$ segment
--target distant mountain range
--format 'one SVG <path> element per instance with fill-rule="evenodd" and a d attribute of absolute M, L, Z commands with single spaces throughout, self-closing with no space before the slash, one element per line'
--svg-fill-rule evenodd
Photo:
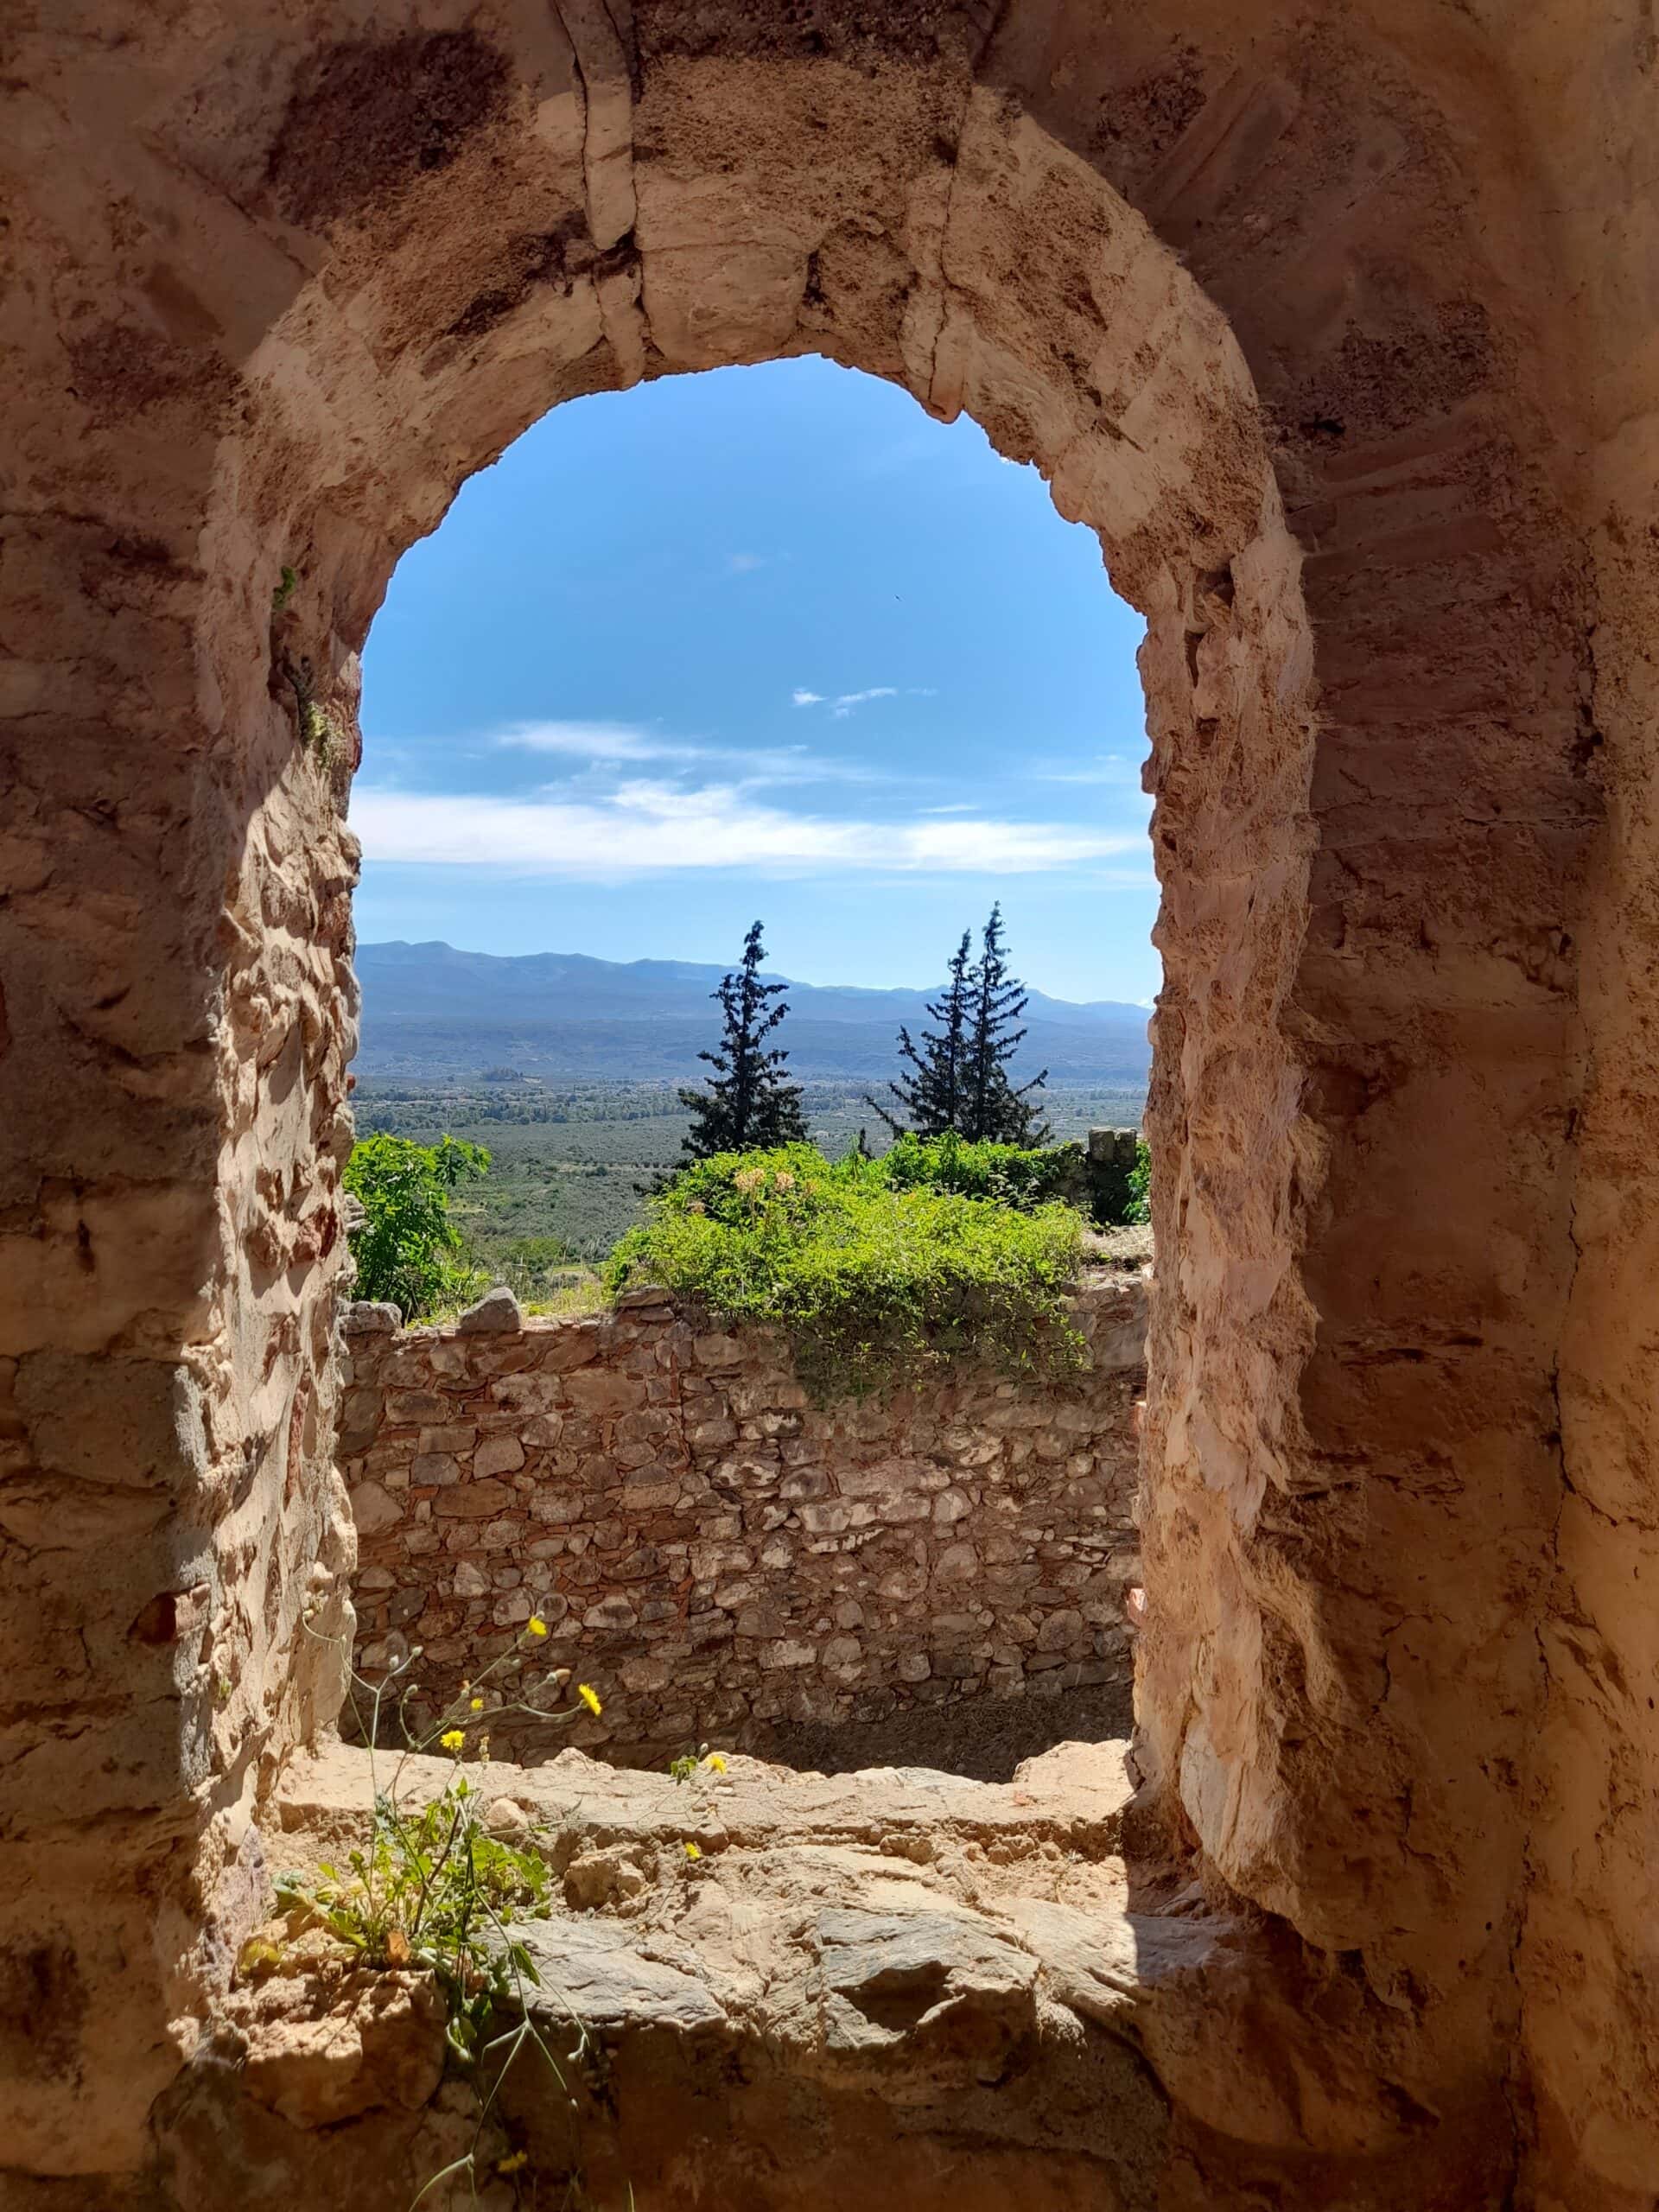
<path fill-rule="evenodd" d="M 544 954 L 505 957 L 459 950 L 444 943 L 396 943 L 359 944 L 354 960 L 363 994 L 362 1042 L 355 1065 L 359 1075 L 454 1081 L 508 1066 L 524 1075 L 565 1081 L 691 1080 L 702 1072 L 696 1054 L 716 1041 L 721 1017 L 709 998 L 726 971 L 719 965 L 654 959 L 620 963 L 579 955 Z M 930 991 L 812 986 L 789 982 L 790 1014 L 777 1039 L 791 1051 L 791 1073 L 808 1080 L 876 1080 L 894 1071 L 897 1028 L 922 1025 Z M 1031 992 L 1027 1037 L 1017 1064 L 1028 1074 L 1046 1065 L 1054 1084 L 1143 1086 L 1149 1065 L 1146 1007 L 1111 1001 L 1072 1003 Z"/>

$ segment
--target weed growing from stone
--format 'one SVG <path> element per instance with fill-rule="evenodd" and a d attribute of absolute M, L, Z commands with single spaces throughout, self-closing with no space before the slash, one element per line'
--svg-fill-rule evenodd
<path fill-rule="evenodd" d="M 1082 1221 L 1071 1206 L 1046 1202 L 1025 1208 L 918 1183 L 896 1188 L 883 1163 L 853 1154 L 833 1165 L 812 1146 L 791 1145 L 765 1152 L 721 1154 L 682 1171 L 651 1204 L 646 1221 L 620 1241 L 604 1274 L 613 1296 L 633 1283 L 658 1283 L 731 1321 L 776 1325 L 788 1334 L 800 1379 L 818 1402 L 891 1392 L 955 1361 L 986 1363 L 1014 1379 L 1059 1382 L 1080 1369 L 1086 1353 L 1065 1302 L 1080 1267 Z"/>
<path fill-rule="evenodd" d="M 537 2052 L 566 2092 L 561 2061 L 531 2018 L 530 1993 L 541 1981 L 528 1949 L 512 1932 L 514 1922 L 549 1916 L 552 1908 L 550 1870 L 539 1853 L 489 1832 L 480 1786 L 467 1771 L 467 1759 L 488 1760 L 488 1724 L 504 1715 L 523 1715 L 556 1726 L 602 1706 L 591 1685 L 577 1685 L 567 1705 L 548 1706 L 541 1694 L 566 1694 L 571 1678 L 564 1668 L 526 1681 L 524 1669 L 549 1633 L 537 1617 L 418 1734 L 407 1727 L 416 1646 L 377 1685 L 352 1672 L 349 1695 L 366 1745 L 372 1802 L 367 1846 L 349 1852 L 344 1869 L 322 1862 L 315 1878 L 287 1873 L 276 1884 L 276 1910 L 287 1918 L 289 1941 L 321 1927 L 340 1944 L 356 1967 L 429 1973 L 443 2000 L 446 2042 L 478 2099 L 477 2123 L 467 2152 L 428 2179 L 415 2204 L 445 2180 L 465 2177 L 475 2190 L 481 2139 L 500 2084 L 526 2045 Z M 453 1760 L 453 1770 L 438 1796 L 418 1808 L 404 1801 L 407 1760 L 435 1749 Z M 281 1967 L 281 1948 L 257 1936 L 244 1948 L 238 1971 L 250 1980 Z M 390 1722 L 400 1728 L 404 1741 L 384 1778 L 377 1750 Z M 572 2012 L 573 2044 L 563 2055 L 565 2065 L 577 2062 L 589 2047 L 586 2029 Z M 510 1675 L 512 1694 L 504 1700 L 499 1689 Z"/>

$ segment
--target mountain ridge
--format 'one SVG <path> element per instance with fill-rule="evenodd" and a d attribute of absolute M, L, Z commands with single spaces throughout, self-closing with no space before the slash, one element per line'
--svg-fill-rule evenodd
<path fill-rule="evenodd" d="M 699 1073 L 697 1053 L 716 1039 L 717 1018 L 709 999 L 728 969 L 716 963 L 648 959 L 622 963 L 581 954 L 489 955 L 451 947 L 443 940 L 359 944 L 355 962 L 363 996 L 360 1074 L 448 1077 L 504 1062 L 537 1075 L 636 1080 L 688 1078 Z M 896 1069 L 896 1031 L 901 1023 L 915 1030 L 943 983 L 917 989 L 811 985 L 770 974 L 789 989 L 791 1013 L 779 1039 L 790 1050 L 791 1073 L 810 1079 L 875 1080 Z M 1114 1001 L 1066 1001 L 1032 990 L 1027 1020 L 1029 1033 L 1014 1065 L 1027 1074 L 1047 1064 L 1056 1082 L 1144 1083 L 1149 1059 L 1146 1007 Z"/>

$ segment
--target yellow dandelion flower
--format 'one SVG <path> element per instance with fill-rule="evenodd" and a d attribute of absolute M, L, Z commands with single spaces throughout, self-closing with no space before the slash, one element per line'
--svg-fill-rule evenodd
<path fill-rule="evenodd" d="M 474 1696 L 470 1701 L 470 1709 L 474 1712 L 479 1712 L 483 1709 L 484 1700 L 481 1696 Z"/>
<path fill-rule="evenodd" d="M 549 1631 L 546 1621 L 537 1615 L 531 1618 L 527 1624 L 527 1631 L 532 1637 L 543 1638 L 548 1635 Z"/>
<path fill-rule="evenodd" d="M 464 1733 L 460 1728 L 446 1731 L 440 1738 L 441 1748 L 459 1757 L 464 1747 Z"/>
<path fill-rule="evenodd" d="M 694 1861 L 700 1859 L 702 1854 L 698 1845 L 692 1841 L 687 1840 L 683 1842 L 683 1848 L 687 1859 Z"/>
<path fill-rule="evenodd" d="M 513 2174 L 522 2170 L 528 2164 L 528 2152 L 521 2149 L 507 2155 L 497 2161 L 496 2172 L 504 2176 Z"/>
<path fill-rule="evenodd" d="M 577 1695 L 595 1717 L 602 1712 L 601 1700 L 592 1687 L 587 1684 L 579 1684 Z"/>
<path fill-rule="evenodd" d="M 722 1774 L 727 1771 L 727 1762 L 721 1754 L 713 1753 L 707 1756 L 703 1762 L 705 1769 L 712 1772 Z"/>

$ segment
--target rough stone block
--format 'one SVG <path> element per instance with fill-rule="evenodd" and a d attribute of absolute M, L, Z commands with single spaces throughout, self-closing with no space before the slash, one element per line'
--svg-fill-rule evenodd
<path fill-rule="evenodd" d="M 518 1334 L 523 1331 L 524 1317 L 514 1294 L 505 1286 L 498 1286 L 461 1313 L 455 1325 L 460 1334 Z"/>
<path fill-rule="evenodd" d="M 396 1525 L 402 1519 L 402 1509 L 381 1485 L 372 1481 L 365 1481 L 350 1492 L 350 1500 L 353 1520 L 359 1535 L 372 1535 Z"/>
<path fill-rule="evenodd" d="M 488 1480 L 459 1484 L 441 1491 L 433 1503 L 435 1514 L 442 1518 L 483 1520 L 497 1514 L 512 1503 L 513 1493 L 499 1481 Z"/>
<path fill-rule="evenodd" d="M 488 1436 L 477 1445 L 473 1456 L 473 1468 L 475 1478 L 489 1478 L 515 1471 L 524 1465 L 524 1449 L 518 1438 L 511 1434 Z"/>

